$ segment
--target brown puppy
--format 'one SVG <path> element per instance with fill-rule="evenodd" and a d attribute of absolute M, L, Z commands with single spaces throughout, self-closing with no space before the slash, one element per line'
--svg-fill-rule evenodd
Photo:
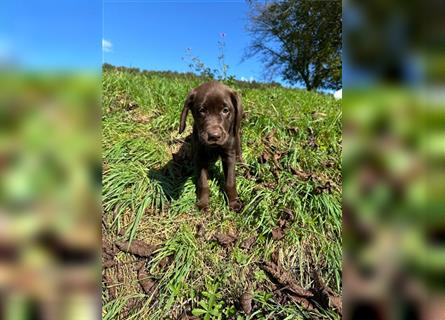
<path fill-rule="evenodd" d="M 237 160 L 241 160 L 241 150 L 240 127 L 243 112 L 239 96 L 227 86 L 217 81 L 211 81 L 201 85 L 190 92 L 185 102 L 181 115 L 179 133 L 184 132 L 188 111 L 191 110 L 194 119 L 192 139 L 192 147 L 197 178 L 197 186 L 198 208 L 207 210 L 209 201 L 208 170 L 209 166 L 221 158 L 225 177 L 225 188 L 230 208 L 238 212 L 242 210 L 243 205 L 239 198 L 236 190 L 235 173 L 235 164 Z"/>

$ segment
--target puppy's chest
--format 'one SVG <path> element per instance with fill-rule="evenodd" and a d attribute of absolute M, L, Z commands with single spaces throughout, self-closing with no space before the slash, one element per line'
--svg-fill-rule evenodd
<path fill-rule="evenodd" d="M 224 148 L 220 146 L 214 146 L 210 147 L 208 146 L 204 146 L 200 143 L 197 141 L 193 141 L 192 144 L 192 151 L 195 157 L 198 157 L 199 159 L 208 161 L 212 162 L 217 161 L 219 157 L 223 157 L 226 153 Z"/>
<path fill-rule="evenodd" d="M 230 145 L 218 146 L 208 146 L 204 145 L 197 139 L 192 139 L 192 152 L 195 161 L 198 160 L 201 162 L 216 162 L 220 158 L 224 158 L 228 156 L 228 150 L 232 149 Z"/>

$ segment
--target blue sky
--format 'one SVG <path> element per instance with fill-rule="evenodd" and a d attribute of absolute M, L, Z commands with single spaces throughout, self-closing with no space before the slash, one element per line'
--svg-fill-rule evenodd
<path fill-rule="evenodd" d="M 261 63 L 256 57 L 241 62 L 244 53 L 250 42 L 250 37 L 246 31 L 248 6 L 245 0 L 234 1 L 186 0 L 181 1 L 125 0 L 41 0 L 37 1 L 21 0 L 2 0 L 0 4 L 0 64 L 11 61 L 26 69 L 48 70 L 61 69 L 77 70 L 90 69 L 99 71 L 102 61 L 114 64 L 151 70 L 189 71 L 188 62 L 181 59 L 187 56 L 186 49 L 190 48 L 193 55 L 198 56 L 210 69 L 218 68 L 219 41 L 224 33 L 226 63 L 229 67 L 228 74 L 239 78 L 261 80 L 264 71 Z M 108 49 L 103 52 L 101 43 L 105 40 Z"/>
<path fill-rule="evenodd" d="M 218 42 L 221 38 L 221 33 L 224 33 L 226 62 L 229 66 L 228 73 L 234 75 L 239 79 L 243 77 L 247 79 L 260 79 L 263 71 L 261 63 L 255 58 L 241 62 L 244 52 L 250 42 L 249 36 L 245 30 L 247 19 L 248 6 L 245 1 L 129 1 L 109 0 L 104 2 L 104 37 L 108 49 L 104 53 L 104 61 L 116 65 L 121 65 L 151 70 L 171 70 L 184 72 L 190 70 L 187 62 L 182 59 L 187 56 L 186 49 L 190 48 L 193 55 L 197 56 L 208 66 L 213 69 L 218 67 L 218 58 L 219 53 Z"/>
<path fill-rule="evenodd" d="M 238 79 L 264 81 L 265 70 L 258 56 L 242 61 L 243 56 L 251 41 L 251 37 L 247 31 L 249 7 L 246 0 L 54 0 L 1 0 L 0 5 L 0 68 L 5 65 L 17 66 L 27 70 L 64 70 L 75 71 L 92 70 L 100 73 L 102 61 L 116 65 L 151 70 L 169 70 L 183 72 L 191 71 L 188 65 L 191 61 L 183 61 L 187 56 L 187 49 L 212 69 L 218 68 L 219 43 L 221 33 L 225 34 L 225 63 L 229 66 L 228 75 L 233 75 Z M 278 76 L 274 80 L 286 85 Z M 106 50 L 102 50 L 105 43 Z"/>
<path fill-rule="evenodd" d="M 13 61 L 23 68 L 42 70 L 65 69 L 73 70 L 92 69 L 100 70 L 101 59 L 102 19 L 102 0 L 41 0 L 37 1 L 21 0 L 1 0 L 0 5 L 0 59 L 5 58 Z"/>

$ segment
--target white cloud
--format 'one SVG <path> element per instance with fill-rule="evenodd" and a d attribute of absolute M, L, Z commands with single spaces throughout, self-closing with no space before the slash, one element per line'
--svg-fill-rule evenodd
<path fill-rule="evenodd" d="M 337 100 L 342 99 L 342 89 L 341 89 L 337 91 L 333 94 L 335 99 Z"/>
<path fill-rule="evenodd" d="M 240 79 L 241 81 L 252 82 L 256 79 L 252 76 L 248 77 L 250 78 L 245 78 L 243 75 Z"/>
<path fill-rule="evenodd" d="M 102 48 L 104 52 L 111 52 L 112 50 L 112 46 L 113 46 L 111 42 L 111 41 L 104 39 L 102 39 Z"/>

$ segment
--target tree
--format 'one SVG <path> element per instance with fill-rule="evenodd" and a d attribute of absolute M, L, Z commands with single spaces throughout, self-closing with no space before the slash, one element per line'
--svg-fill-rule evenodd
<path fill-rule="evenodd" d="M 341 88 L 342 69 L 341 64 L 342 42 L 342 2 L 338 0 L 329 1 L 323 0 L 285 0 L 262 3 L 251 1 L 250 22 L 247 29 L 252 36 L 253 40 L 246 52 L 245 58 L 250 58 L 259 54 L 265 64 L 266 72 L 270 75 L 280 73 L 286 81 L 292 84 L 303 83 L 308 90 L 323 88 L 330 89 L 337 89 Z"/>

